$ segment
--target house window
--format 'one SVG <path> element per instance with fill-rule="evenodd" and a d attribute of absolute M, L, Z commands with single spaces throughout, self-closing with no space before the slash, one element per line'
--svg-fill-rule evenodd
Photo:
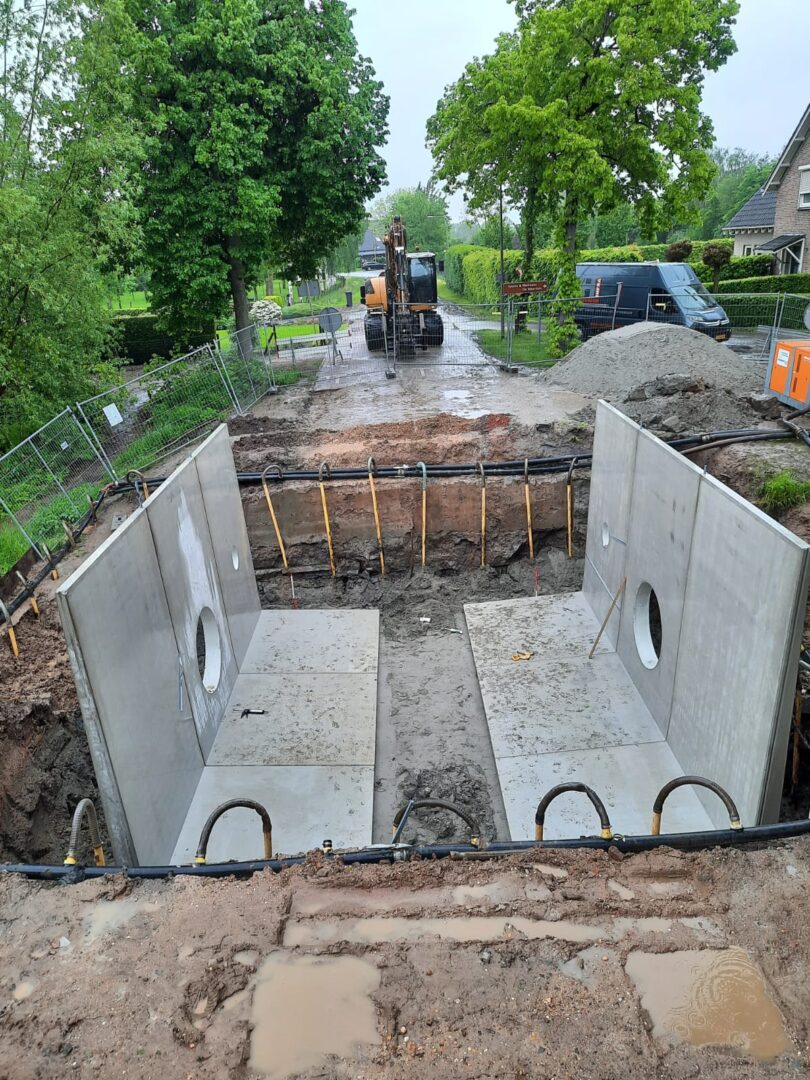
<path fill-rule="evenodd" d="M 750 245 L 744 245 L 742 252 L 743 256 L 751 256 L 753 253 L 753 247 Z"/>
<path fill-rule="evenodd" d="M 800 167 L 799 190 L 799 209 L 810 209 L 810 166 Z"/>
<path fill-rule="evenodd" d="M 778 274 L 796 274 L 801 272 L 804 249 L 804 240 L 801 240 L 783 249 L 779 255 L 777 267 Z"/>

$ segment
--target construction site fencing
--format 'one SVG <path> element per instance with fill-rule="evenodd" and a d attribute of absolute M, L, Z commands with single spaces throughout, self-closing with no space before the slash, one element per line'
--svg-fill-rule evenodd
<path fill-rule="evenodd" d="M 141 374 L 69 407 L 0 458 L 0 575 L 14 565 L 30 548 L 41 558 L 45 549 L 65 541 L 66 529 L 88 511 L 88 499 L 94 498 L 105 484 L 125 478 L 132 469 L 142 471 L 169 460 L 207 435 L 217 423 L 231 415 L 242 414 L 277 386 L 272 359 L 272 328 L 254 325 L 238 332 L 219 332 L 216 341 L 171 361 L 146 366 Z"/>
<path fill-rule="evenodd" d="M 31 548 L 39 558 L 45 557 L 45 550 L 64 544 L 66 535 L 63 523 L 75 521 L 88 511 L 88 500 L 95 498 L 101 488 L 114 477 L 74 411 L 68 407 L 0 458 L 0 510 L 7 518 L 0 521 L 0 573 L 9 568 Z"/>
<path fill-rule="evenodd" d="M 689 320 L 693 328 L 721 342 L 739 354 L 758 361 L 766 361 L 771 354 L 775 340 L 782 338 L 810 338 L 810 298 L 794 294 L 732 293 L 712 293 L 717 305 L 723 309 L 728 322 L 700 318 L 705 305 L 699 294 L 687 286 L 682 289 L 650 293 L 642 310 L 629 306 L 621 289 L 600 297 L 567 299 L 542 297 L 511 299 L 507 311 L 507 366 L 547 366 L 555 362 L 552 354 L 549 328 L 554 320 L 566 315 L 573 321 L 571 346 L 600 333 L 645 321 L 685 326 Z"/>
<path fill-rule="evenodd" d="M 507 361 L 507 348 L 506 303 L 482 305 L 439 305 L 438 312 L 414 312 L 405 305 L 395 305 L 391 339 L 385 344 L 398 372 L 437 366 L 464 367 L 485 367 Z"/>

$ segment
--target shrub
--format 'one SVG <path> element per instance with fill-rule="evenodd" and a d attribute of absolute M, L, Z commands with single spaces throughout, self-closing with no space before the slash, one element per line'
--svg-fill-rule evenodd
<path fill-rule="evenodd" d="M 736 294 L 753 293 L 795 293 L 810 298 L 810 274 L 795 274 L 791 275 L 780 275 L 758 276 L 724 281 L 719 292 Z"/>
<path fill-rule="evenodd" d="M 476 249 L 475 245 L 465 244 L 459 244 L 448 247 L 445 257 L 445 280 L 448 286 L 459 295 L 465 296 L 463 262 L 465 257 Z"/>
<path fill-rule="evenodd" d="M 678 263 L 687 262 L 692 252 L 692 241 L 685 239 L 670 244 L 666 251 L 665 258 L 667 262 Z"/>
<path fill-rule="evenodd" d="M 155 355 L 167 360 L 206 343 L 213 337 L 213 326 L 210 334 L 188 335 L 185 340 L 178 339 L 158 328 L 158 316 L 150 312 L 125 312 L 116 315 L 114 321 L 119 333 L 119 356 L 134 364 L 147 364 Z"/>

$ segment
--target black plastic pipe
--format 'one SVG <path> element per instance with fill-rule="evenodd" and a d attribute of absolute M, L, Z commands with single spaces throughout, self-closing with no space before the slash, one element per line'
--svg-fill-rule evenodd
<path fill-rule="evenodd" d="M 486 850 L 487 856 L 531 850 L 607 850 L 613 847 L 626 854 L 649 851 L 662 847 L 688 851 L 780 841 L 810 835 L 810 819 L 800 819 L 773 825 L 676 834 L 633 836 L 615 835 L 610 841 L 593 836 L 537 842 L 530 840 L 490 843 Z M 134 879 L 161 879 L 177 875 L 203 877 L 249 876 L 266 869 L 277 871 L 304 864 L 308 856 L 301 855 L 289 858 L 197 866 L 87 867 L 54 865 L 0 864 L 0 874 L 17 874 L 40 880 L 62 881 L 66 883 L 113 874 L 124 874 Z M 405 861 L 412 858 L 433 859 L 466 854 L 480 856 L 480 849 L 470 844 L 384 847 L 383 846 L 324 856 L 338 859 L 346 865 Z"/>

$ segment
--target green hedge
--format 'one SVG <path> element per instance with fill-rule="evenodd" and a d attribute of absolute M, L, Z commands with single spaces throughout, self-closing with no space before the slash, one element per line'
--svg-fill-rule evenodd
<path fill-rule="evenodd" d="M 490 303 L 498 300 L 498 275 L 500 268 L 500 250 L 470 245 L 454 245 L 448 249 L 445 261 L 445 279 L 452 290 L 474 303 Z M 582 250 L 579 261 L 600 262 L 635 262 L 663 260 L 668 244 L 640 246 L 636 245 Z M 721 270 L 720 279 L 724 287 L 729 282 L 764 277 L 769 274 L 773 264 L 771 256 L 764 254 L 734 258 Z M 532 279 L 553 282 L 555 274 L 555 253 L 550 250 L 542 250 L 536 253 L 528 276 Z M 701 261 L 707 241 L 695 241 L 689 262 L 702 282 L 709 283 L 713 280 L 712 270 Z M 505 251 L 506 277 L 508 282 L 516 280 L 514 270 L 522 261 L 522 251 Z M 717 242 L 732 247 L 734 242 L 723 240 Z M 795 291 L 783 288 L 778 291 Z"/>
<path fill-rule="evenodd" d="M 448 248 L 445 257 L 445 280 L 449 288 L 460 295 L 465 295 L 464 282 L 463 261 L 466 256 L 478 249 L 473 245 L 465 244 L 458 244 Z"/>
<path fill-rule="evenodd" d="M 180 355 L 184 352 L 205 344 L 213 338 L 213 327 L 210 335 L 189 335 L 188 339 L 180 341 L 158 329 L 158 316 L 149 312 L 127 312 L 116 315 L 114 322 L 118 330 L 118 355 L 133 364 L 146 364 L 155 356 L 163 357 L 167 360 Z"/>
<path fill-rule="evenodd" d="M 726 294 L 759 293 L 794 293 L 810 298 L 810 274 L 796 274 L 792 275 L 778 275 L 758 276 L 723 282 L 718 292 Z"/>

